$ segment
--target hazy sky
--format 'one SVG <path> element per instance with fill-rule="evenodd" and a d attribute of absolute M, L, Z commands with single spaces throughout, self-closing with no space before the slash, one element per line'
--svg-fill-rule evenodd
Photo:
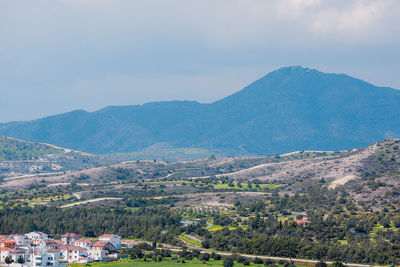
<path fill-rule="evenodd" d="M 258 78 L 279 67 L 291 65 L 301 65 L 327 72 L 346 73 L 381 86 L 388 86 L 400 89 L 400 0 L 178 0 L 20 0 L 0 0 L 0 122 L 15 120 L 26 120 L 77 109 L 95 110 L 108 105 L 140 104 L 145 102 L 177 99 L 197 100 L 201 102 L 210 102 L 233 93 Z"/>

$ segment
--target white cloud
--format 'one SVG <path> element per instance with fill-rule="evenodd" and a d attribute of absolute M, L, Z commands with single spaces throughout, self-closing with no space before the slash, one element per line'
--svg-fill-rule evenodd
<path fill-rule="evenodd" d="M 0 120 L 21 116 L 27 108 L 32 115 L 36 103 L 38 113 L 53 113 L 74 108 L 91 108 L 111 104 L 141 103 L 152 100 L 179 98 L 207 101 L 241 88 L 243 81 L 248 82 L 262 74 L 257 69 L 263 69 L 263 75 L 272 68 L 294 64 L 312 67 L 321 67 L 332 72 L 343 72 L 350 70 L 368 80 L 377 81 L 391 81 L 394 87 L 400 87 L 396 70 L 400 69 L 400 34 L 400 0 L 144 0 L 38 0 L 0 1 L 0 96 L 9 100 L 8 108 L 0 104 Z M 50 107 L 42 99 L 48 96 L 55 104 Z M 94 101 L 90 96 L 94 89 L 99 93 Z M 136 99 L 130 101 L 131 90 L 135 90 Z M 54 100 L 58 93 L 67 100 Z M 18 95 L 31 96 L 22 101 Z M 254 70 L 255 76 L 244 70 Z M 231 74 L 233 69 L 241 70 Z M 78 100 L 74 96 L 81 96 Z"/>

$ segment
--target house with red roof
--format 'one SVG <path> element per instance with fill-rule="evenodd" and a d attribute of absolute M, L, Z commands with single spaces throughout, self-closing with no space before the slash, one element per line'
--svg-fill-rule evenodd
<path fill-rule="evenodd" d="M 15 248 L 16 246 L 16 242 L 13 240 L 8 239 L 4 239 L 0 241 L 0 249 L 11 248 Z"/>
<path fill-rule="evenodd" d="M 9 236 L 10 241 L 11 240 L 13 240 L 15 241 L 17 246 L 28 246 L 30 243 L 30 241 L 25 235 L 13 234 Z"/>
<path fill-rule="evenodd" d="M 72 245 L 76 246 L 83 247 L 88 249 L 92 247 L 93 241 L 89 239 L 79 239 L 73 242 L 75 243 Z"/>
<path fill-rule="evenodd" d="M 63 261 L 65 261 L 69 263 L 78 263 L 83 258 L 87 258 L 88 256 L 88 251 L 86 248 L 73 246 L 69 245 L 65 245 L 60 248 Z"/>
<path fill-rule="evenodd" d="M 59 250 L 62 245 L 63 247 L 63 243 L 61 241 L 52 239 L 48 239 L 46 240 L 42 240 L 39 245 L 40 248 L 45 249 Z"/>
<path fill-rule="evenodd" d="M 68 245 L 73 245 L 73 243 L 77 240 L 81 238 L 81 235 L 73 233 L 67 233 L 61 236 L 61 242 L 62 240 L 63 244 Z"/>
<path fill-rule="evenodd" d="M 310 223 L 311 225 L 311 221 L 300 219 L 302 220 L 296 220 L 296 222 L 298 225 L 302 225 L 304 227 L 309 225 Z"/>
<path fill-rule="evenodd" d="M 100 242 L 101 241 L 107 241 L 111 243 L 115 248 L 116 249 L 121 249 L 121 237 L 117 235 L 111 234 L 105 234 L 99 237 Z"/>
<path fill-rule="evenodd" d="M 0 249 L 0 262 L 5 262 L 5 258 L 7 257 L 11 258 L 14 262 L 17 262 L 18 258 L 21 257 L 25 260 L 26 259 L 27 251 L 21 248 L 16 248 L 6 247 Z"/>
<path fill-rule="evenodd" d="M 106 241 L 100 241 L 100 240 L 94 243 L 89 251 L 89 256 L 94 260 L 102 260 L 107 259 L 110 252 L 115 251 L 115 248 L 110 242 Z"/>

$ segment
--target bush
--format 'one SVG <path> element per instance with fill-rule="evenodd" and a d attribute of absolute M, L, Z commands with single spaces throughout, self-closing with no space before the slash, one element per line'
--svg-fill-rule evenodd
<path fill-rule="evenodd" d="M 254 264 L 263 264 L 263 260 L 259 258 L 256 257 L 254 260 Z"/>
<path fill-rule="evenodd" d="M 219 254 L 215 254 L 213 257 L 214 260 L 221 260 L 221 255 Z"/>
<path fill-rule="evenodd" d="M 274 266 L 275 264 L 275 262 L 269 259 L 267 259 L 264 261 L 264 265 L 267 266 Z"/>
<path fill-rule="evenodd" d="M 295 267 L 295 265 L 293 261 L 287 261 L 284 263 L 284 267 Z M 317 264 L 316 267 L 318 267 Z"/>
<path fill-rule="evenodd" d="M 207 248 L 206 249 L 210 248 L 210 244 L 209 240 L 204 240 L 201 244 L 203 248 Z"/>
<path fill-rule="evenodd" d="M 199 259 L 203 261 L 208 261 L 210 258 L 210 254 L 208 253 L 205 253 L 201 254 Z"/>
<path fill-rule="evenodd" d="M 226 267 L 233 267 L 234 265 L 234 263 L 232 259 L 228 258 L 226 258 L 223 262 L 223 266 Z"/>

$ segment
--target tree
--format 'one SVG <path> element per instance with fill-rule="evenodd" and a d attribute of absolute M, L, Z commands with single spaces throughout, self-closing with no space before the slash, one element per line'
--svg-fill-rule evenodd
<path fill-rule="evenodd" d="M 208 253 L 204 253 L 200 255 L 200 260 L 204 261 L 208 261 L 210 258 L 210 254 Z"/>
<path fill-rule="evenodd" d="M 17 263 L 21 264 L 25 263 L 25 261 L 23 257 L 21 256 L 19 256 L 17 260 Z"/>
<path fill-rule="evenodd" d="M 257 257 L 254 259 L 254 264 L 263 264 L 263 260 Z"/>
<path fill-rule="evenodd" d="M 252 188 L 252 184 L 249 180 L 248 182 L 248 188 L 251 189 Z"/>
<path fill-rule="evenodd" d="M 316 263 L 315 267 L 327 267 L 327 264 L 322 260 L 321 260 L 317 263 Z"/>
<path fill-rule="evenodd" d="M 207 249 L 210 248 L 210 241 L 207 239 L 201 242 L 202 247 Z"/>
<path fill-rule="evenodd" d="M 11 264 L 13 261 L 11 257 L 7 256 L 7 258 L 6 256 L 4 260 L 7 265 Z"/>
<path fill-rule="evenodd" d="M 338 261 L 334 261 L 336 262 L 333 262 L 332 267 L 344 267 L 345 266 L 342 262 Z"/>
<path fill-rule="evenodd" d="M 214 254 L 212 258 L 215 260 L 221 260 L 221 255 L 219 254 Z"/>
<path fill-rule="evenodd" d="M 224 258 L 223 265 L 225 267 L 233 267 L 234 265 L 234 263 L 232 259 L 228 258 L 226 258 L 225 260 Z"/>

